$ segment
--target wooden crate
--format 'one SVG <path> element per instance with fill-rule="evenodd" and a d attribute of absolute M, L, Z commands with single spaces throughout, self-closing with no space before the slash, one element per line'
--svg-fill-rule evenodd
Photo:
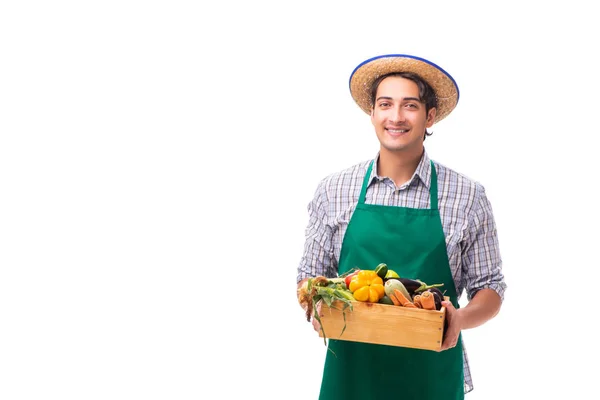
<path fill-rule="evenodd" d="M 444 306 L 439 310 L 424 310 L 384 304 L 352 301 L 353 309 L 345 308 L 346 320 L 346 327 L 343 333 L 344 321 L 342 310 L 344 303 L 335 300 L 331 308 L 323 303 L 321 319 L 326 338 L 369 343 L 438 351 L 441 347 L 446 310 Z M 321 330 L 318 336 L 323 337 Z"/>

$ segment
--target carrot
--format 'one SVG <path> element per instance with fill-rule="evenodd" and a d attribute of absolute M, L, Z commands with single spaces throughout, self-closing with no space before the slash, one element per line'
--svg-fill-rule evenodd
<path fill-rule="evenodd" d="M 413 302 L 417 307 L 418 308 L 423 308 L 423 307 L 420 300 L 421 299 L 421 295 L 415 295 L 413 298 Z"/>
<path fill-rule="evenodd" d="M 401 304 L 399 300 L 396 297 L 394 293 L 391 293 L 389 296 L 392 301 L 393 302 L 395 306 L 401 306 Z"/>
<path fill-rule="evenodd" d="M 436 310 L 434 294 L 428 291 L 425 291 L 421 293 L 420 301 L 422 305 L 423 309 L 432 310 Z"/>
<path fill-rule="evenodd" d="M 400 290 L 396 289 L 394 289 L 394 293 L 393 293 L 397 299 L 400 303 L 401 306 L 411 308 L 417 308 L 414 303 L 411 302 Z"/>

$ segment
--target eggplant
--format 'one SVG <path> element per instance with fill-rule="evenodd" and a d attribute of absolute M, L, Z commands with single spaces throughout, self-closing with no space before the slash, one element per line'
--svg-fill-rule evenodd
<path fill-rule="evenodd" d="M 442 297 L 439 296 L 437 292 L 429 291 L 433 294 L 436 310 L 441 310 L 442 306 L 441 301 L 442 303 Z"/>
<path fill-rule="evenodd" d="M 394 277 L 392 278 L 388 278 L 384 280 L 386 282 L 390 280 L 397 280 L 401 282 L 411 296 L 413 296 L 426 290 L 435 289 L 443 300 L 444 297 L 440 290 L 439 292 L 438 286 L 442 288 L 443 284 L 434 284 L 430 285 L 420 280 L 416 279 L 412 279 L 400 277 Z"/>
<path fill-rule="evenodd" d="M 425 287 L 425 284 L 422 282 L 417 280 L 399 277 L 398 278 L 394 277 L 389 278 L 385 279 L 385 282 L 392 280 L 396 280 L 403 284 L 403 285 L 411 296 L 411 297 L 415 294 L 416 290 L 422 287 Z"/>
<path fill-rule="evenodd" d="M 411 295 L 411 296 L 414 295 L 415 291 L 421 287 L 426 285 L 421 281 L 407 278 L 401 278 L 403 277 L 399 278 L 400 281 Z"/>

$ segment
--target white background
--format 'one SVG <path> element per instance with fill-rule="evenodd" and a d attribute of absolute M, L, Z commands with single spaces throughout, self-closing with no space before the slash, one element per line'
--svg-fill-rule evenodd
<path fill-rule="evenodd" d="M 425 145 L 431 157 L 484 184 L 496 216 L 508 290 L 501 315 L 480 328 L 464 332 L 475 384 L 470 400 L 582 395 L 595 392 L 597 284 L 599 280 L 596 151 L 598 93 L 597 22 L 586 1 L 562 2 L 561 7 L 542 2 L 489 2 L 457 7 L 446 2 L 229 2 L 209 3 L 173 1 L 35 2 L 3 2 L 0 16 L 0 399 L 188 399 L 213 398 L 316 399 L 326 349 L 295 303 L 296 270 L 302 251 L 308 204 L 321 177 L 373 156 L 379 147 L 367 116 L 351 101 L 347 81 L 354 67 L 367 58 L 386 53 L 407 53 L 430 59 L 454 75 L 461 92 L 458 108 L 436 127 Z"/>

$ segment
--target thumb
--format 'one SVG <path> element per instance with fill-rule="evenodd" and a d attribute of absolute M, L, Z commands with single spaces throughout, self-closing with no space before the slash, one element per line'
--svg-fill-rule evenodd
<path fill-rule="evenodd" d="M 441 302 L 442 306 L 447 307 L 445 308 L 452 309 L 453 311 L 454 307 L 453 304 L 449 301 L 445 300 Z"/>

